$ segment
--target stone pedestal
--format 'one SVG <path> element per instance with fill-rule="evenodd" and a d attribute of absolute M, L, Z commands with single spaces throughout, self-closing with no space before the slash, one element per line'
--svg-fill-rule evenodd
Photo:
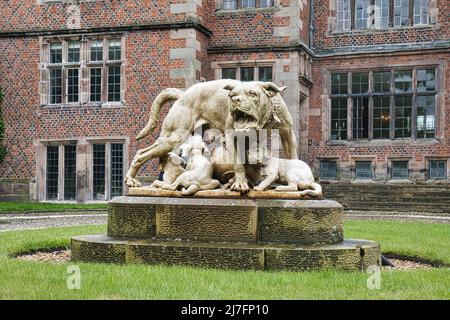
<path fill-rule="evenodd" d="M 376 242 L 361 240 L 343 240 L 343 209 L 339 203 L 329 200 L 242 199 L 204 198 L 134 197 L 126 196 L 113 199 L 109 204 L 108 227 L 107 235 L 80 236 L 72 238 L 72 259 L 76 261 L 93 262 L 161 264 L 241 269 L 298 270 L 333 268 L 348 270 L 363 270 L 370 265 L 380 265 L 380 248 Z"/>

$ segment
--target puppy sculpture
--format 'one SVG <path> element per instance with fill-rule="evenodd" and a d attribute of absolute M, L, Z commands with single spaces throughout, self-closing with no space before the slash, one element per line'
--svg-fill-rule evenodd
<path fill-rule="evenodd" d="M 276 191 L 285 192 L 302 190 L 299 195 L 308 195 L 316 197 L 322 196 L 322 189 L 320 185 L 314 182 L 313 174 L 309 166 L 303 161 L 296 159 L 284 159 L 273 157 L 268 157 L 266 164 L 262 164 L 261 174 L 264 178 L 260 184 L 254 188 L 257 191 L 262 191 L 270 187 L 274 183 L 286 184 L 275 188 Z"/>
<path fill-rule="evenodd" d="M 163 176 L 163 181 L 157 180 L 152 183 L 151 188 L 162 188 L 165 186 L 170 186 L 185 170 L 183 167 L 184 160 L 174 152 L 169 152 L 166 157 L 161 160 L 161 165 L 163 168 L 164 173 Z"/>
<path fill-rule="evenodd" d="M 220 184 L 219 180 L 212 179 L 213 171 L 213 166 L 207 155 L 207 149 L 205 144 L 200 136 L 196 135 L 188 140 L 185 144 L 181 146 L 182 150 L 182 157 L 189 157 L 186 167 L 186 170 L 179 176 L 176 179 L 171 185 L 161 187 L 163 188 L 174 191 L 181 187 L 182 187 L 182 195 L 192 195 L 201 190 L 211 190 L 217 188 Z"/>

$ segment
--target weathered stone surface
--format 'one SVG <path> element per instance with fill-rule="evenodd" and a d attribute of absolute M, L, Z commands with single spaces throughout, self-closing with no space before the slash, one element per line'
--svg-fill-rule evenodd
<path fill-rule="evenodd" d="M 303 201 L 299 200 L 279 201 L 268 201 L 258 201 L 258 219 L 259 241 L 264 242 L 279 242 L 312 244 L 315 243 L 338 243 L 343 241 L 343 210 L 341 205 L 336 202 L 327 200 L 315 201 Z"/>
<path fill-rule="evenodd" d="M 362 240 L 346 240 L 340 244 L 326 245 L 315 245 L 290 248 L 274 248 L 265 250 L 265 268 L 269 270 L 286 270 L 299 271 L 317 269 L 363 270 L 365 270 L 371 265 L 381 266 L 380 256 L 381 252 L 378 244 L 372 241 Z"/>
<path fill-rule="evenodd" d="M 329 200 L 275 200 L 253 199 L 220 199 L 188 197 L 179 198 L 155 197 L 118 197 L 110 202 L 108 226 L 108 235 L 118 237 L 132 237 L 170 239 L 183 239 L 195 241 L 233 241 L 256 242 L 279 242 L 303 244 L 318 243 L 337 243 L 343 241 L 342 207 L 339 203 Z"/>
<path fill-rule="evenodd" d="M 108 210 L 108 226 L 107 233 L 109 236 L 124 237 L 151 237 L 156 235 L 155 210 L 156 206 L 152 205 L 116 204 L 111 204 L 110 202 Z"/>
<path fill-rule="evenodd" d="M 243 195 L 239 192 L 231 191 L 228 189 L 217 189 L 211 190 L 198 191 L 195 195 L 196 198 L 228 198 L 251 199 L 301 199 L 305 200 L 310 199 L 321 199 L 321 197 L 312 197 L 308 195 L 301 195 L 300 191 L 292 192 L 281 192 L 273 190 L 260 191 L 250 190 L 247 194 Z M 183 196 L 180 191 L 174 191 L 145 187 L 135 188 L 137 187 L 130 187 L 128 194 L 130 196 L 164 197 L 168 197 L 187 198 Z"/>
<path fill-rule="evenodd" d="M 153 240 L 132 240 L 124 241 L 102 235 L 92 235 L 90 236 L 80 236 L 72 238 L 72 260 L 83 262 L 130 263 L 137 263 L 171 265 L 184 265 L 200 267 L 210 267 L 227 269 L 282 270 L 305 270 L 329 268 L 335 268 L 343 270 L 364 270 L 370 265 L 380 265 L 380 249 L 377 243 L 371 241 L 357 240 L 348 240 L 342 243 L 333 245 L 305 245 L 301 246 L 289 244 L 261 244 L 210 242 L 165 241 Z"/>
<path fill-rule="evenodd" d="M 156 216 L 156 229 L 158 238 L 168 238 L 172 239 L 176 238 L 192 240 L 231 241 L 251 241 L 255 242 L 257 239 L 257 207 L 248 201 L 229 201 L 216 199 L 214 205 L 206 205 L 201 202 L 194 206 L 187 205 L 157 205 Z"/>

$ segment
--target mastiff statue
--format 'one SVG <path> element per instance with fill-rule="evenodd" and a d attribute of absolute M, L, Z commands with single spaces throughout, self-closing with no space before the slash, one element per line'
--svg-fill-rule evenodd
<path fill-rule="evenodd" d="M 185 91 L 172 88 L 164 90 L 158 95 L 152 105 L 148 125 L 138 134 L 137 139 L 141 139 L 147 136 L 156 128 L 161 108 L 165 103 L 174 102 L 162 124 L 160 135 L 154 144 L 138 151 L 133 160 L 125 178 L 125 183 L 130 187 L 140 187 L 141 185 L 135 177 L 141 166 L 150 159 L 162 158 L 185 142 L 197 127 L 207 125 L 224 133 L 229 129 L 238 131 L 268 129 L 278 129 L 285 155 L 290 159 L 297 159 L 297 143 L 293 128 L 293 120 L 280 93 L 286 89 L 271 82 L 243 82 L 235 80 L 218 80 L 195 84 Z M 235 176 L 229 189 L 244 193 L 250 190 L 246 177 L 244 164 L 238 163 L 233 163 Z"/>

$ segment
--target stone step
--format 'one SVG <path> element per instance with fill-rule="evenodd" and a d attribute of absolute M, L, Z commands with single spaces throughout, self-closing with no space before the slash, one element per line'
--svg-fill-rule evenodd
<path fill-rule="evenodd" d="M 380 266 L 380 247 L 376 242 L 363 240 L 346 240 L 338 244 L 326 245 L 304 245 L 265 243 L 254 244 L 234 242 L 197 242 L 175 241 L 145 240 L 134 240 L 110 237 L 105 235 L 87 235 L 72 238 L 71 257 L 74 262 L 132 263 L 158 265 L 185 265 L 194 267 L 249 270 L 283 270 L 298 271 L 323 269 L 358 270 L 365 270 L 370 266 Z"/>

